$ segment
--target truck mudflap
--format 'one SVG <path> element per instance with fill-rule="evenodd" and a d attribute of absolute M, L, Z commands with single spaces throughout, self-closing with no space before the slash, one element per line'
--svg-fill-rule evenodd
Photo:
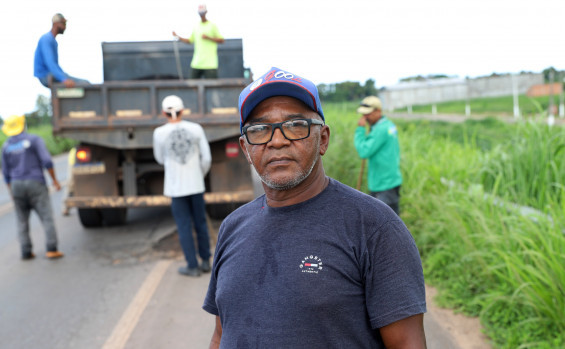
<path fill-rule="evenodd" d="M 161 195 L 155 195 L 153 196 L 92 196 L 70 197 L 65 200 L 66 207 L 87 208 L 122 208 L 171 206 L 171 198 Z M 205 193 L 204 197 L 206 204 L 244 203 L 251 201 L 255 198 L 253 190 L 243 190 L 245 191 L 225 192 L 215 192 Z"/>

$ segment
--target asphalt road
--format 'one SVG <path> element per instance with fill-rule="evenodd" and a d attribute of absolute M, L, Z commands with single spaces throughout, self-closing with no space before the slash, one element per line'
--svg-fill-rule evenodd
<path fill-rule="evenodd" d="M 65 257 L 58 260 L 47 260 L 44 256 L 44 234 L 37 216 L 33 213 L 31 221 L 31 233 L 37 258 L 30 261 L 21 261 L 15 225 L 15 216 L 6 187 L 2 183 L 0 192 L 0 348 L 18 349 L 23 348 L 103 348 L 107 349 L 134 348 L 207 348 L 214 325 L 214 318 L 201 309 L 210 274 L 195 279 L 178 275 L 176 269 L 184 263 L 174 232 L 174 223 L 168 208 L 129 210 L 127 226 L 93 229 L 84 229 L 80 224 L 75 209 L 66 217 L 61 215 L 62 190 L 51 195 L 60 242 L 59 246 Z M 462 348 L 437 317 L 432 312 L 425 315 L 425 325 L 429 348 Z M 54 158 L 56 171 L 61 183 L 66 183 L 66 155 Z M 215 232 L 220 222 L 210 221 L 211 227 Z"/>

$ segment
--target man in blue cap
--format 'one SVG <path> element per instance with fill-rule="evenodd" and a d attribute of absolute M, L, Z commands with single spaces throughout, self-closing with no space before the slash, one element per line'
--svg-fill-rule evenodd
<path fill-rule="evenodd" d="M 209 347 L 307 348 L 426 348 L 422 314 L 426 311 L 424 280 L 420 258 L 412 236 L 398 216 L 384 203 L 326 176 L 321 159 L 329 147 L 330 127 L 326 125 L 316 86 L 310 81 L 290 72 L 274 67 L 244 89 L 239 98 L 241 129 L 240 146 L 262 179 L 265 195 L 237 209 L 223 221 L 219 232 L 210 282 L 203 309 L 216 316 L 216 327 Z"/>

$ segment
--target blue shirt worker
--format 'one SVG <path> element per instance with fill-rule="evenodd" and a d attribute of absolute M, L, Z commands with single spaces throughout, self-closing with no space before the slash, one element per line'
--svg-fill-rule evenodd
<path fill-rule="evenodd" d="M 317 89 L 314 83 L 291 72 L 274 67 L 241 91 L 239 99 L 241 137 L 239 141 L 242 150 L 261 178 L 265 194 L 232 212 L 222 223 L 219 231 L 208 291 L 202 308 L 217 317 L 210 348 L 400 348 L 423 349 L 426 344 L 422 315 L 426 310 L 424 278 L 419 253 L 412 236 L 400 218 L 382 202 L 326 176 L 322 161 L 330 143 L 330 127 L 326 124 Z"/>
<path fill-rule="evenodd" d="M 172 198 L 171 209 L 175 220 L 180 243 L 184 253 L 187 265 L 179 267 L 178 273 L 188 276 L 200 276 L 202 272 L 210 272 L 211 268 L 210 261 L 211 257 L 209 235 L 206 216 L 204 196 L 205 188 L 204 178 L 211 166 L 211 152 L 203 127 L 197 123 L 181 119 L 184 105 L 181 99 L 175 95 L 165 97 L 162 103 L 162 110 L 167 119 L 167 123 L 155 129 L 153 136 L 153 150 L 156 161 L 164 166 L 165 175 L 164 184 L 164 195 Z M 198 253 L 202 262 L 198 264 L 192 230 L 193 225 L 197 235 Z"/>
<path fill-rule="evenodd" d="M 368 96 L 362 100 L 360 107 L 356 110 L 363 116 L 359 119 L 354 138 L 354 144 L 359 156 L 363 159 L 368 159 L 368 187 L 370 194 L 385 203 L 394 210 L 395 213 L 400 214 L 399 204 L 400 196 L 400 187 L 402 183 L 402 177 L 400 169 L 400 149 L 399 145 L 397 127 L 392 121 L 382 114 L 382 104 L 379 98 L 375 96 Z M 367 124 L 370 128 L 368 133 L 366 129 Z"/>
<path fill-rule="evenodd" d="M 58 13 L 52 17 L 52 26 L 51 30 L 40 37 L 35 51 L 34 60 L 34 76 L 38 78 L 42 85 L 49 87 L 49 80 L 51 79 L 55 82 L 62 82 L 67 88 L 74 87 L 78 83 L 90 83 L 86 80 L 73 77 L 65 73 L 59 65 L 58 58 L 58 44 L 56 40 L 56 36 L 64 33 L 66 29 L 67 20 L 62 14 Z"/>
<path fill-rule="evenodd" d="M 218 77 L 218 61 L 217 46 L 225 41 L 215 24 L 206 18 L 207 10 L 206 5 L 199 5 L 198 9 L 198 13 L 201 19 L 198 25 L 194 28 L 190 38 L 185 38 L 178 36 L 173 30 L 173 36 L 178 38 L 181 41 L 190 44 L 194 44 L 194 48 L 193 57 L 191 63 L 191 78 L 194 79 L 202 78 L 211 79 Z"/>
<path fill-rule="evenodd" d="M 56 190 L 62 189 L 56 177 L 51 157 L 43 141 L 40 137 L 25 132 L 25 116 L 12 116 L 4 120 L 2 131 L 9 137 L 2 146 L 2 171 L 5 182 L 11 194 L 16 211 L 18 234 L 22 255 L 22 259 L 26 260 L 35 258 L 32 248 L 32 243 L 29 231 L 29 219 L 32 209 L 38 214 L 46 234 L 46 257 L 52 259 L 64 257 L 58 249 L 57 237 L 49 194 L 44 175 L 42 170 L 47 169 Z"/>

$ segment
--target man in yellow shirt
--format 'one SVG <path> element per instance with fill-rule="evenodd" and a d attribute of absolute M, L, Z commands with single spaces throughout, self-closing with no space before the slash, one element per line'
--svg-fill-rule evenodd
<path fill-rule="evenodd" d="M 201 22 L 194 28 L 190 38 L 184 38 L 177 35 L 174 30 L 172 34 L 181 41 L 190 44 L 194 44 L 194 52 L 191 64 L 191 78 L 194 79 L 202 78 L 211 79 L 218 77 L 218 64 L 217 45 L 224 43 L 224 40 L 215 24 L 207 20 L 206 16 L 207 12 L 206 5 L 199 5 L 198 12 L 201 18 Z"/>

